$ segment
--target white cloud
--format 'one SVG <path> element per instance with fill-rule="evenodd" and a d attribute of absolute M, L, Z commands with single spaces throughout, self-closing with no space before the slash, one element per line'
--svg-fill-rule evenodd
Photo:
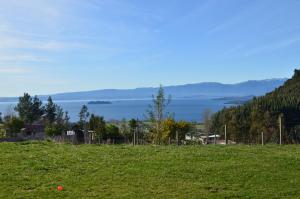
<path fill-rule="evenodd" d="M 25 70 L 25 67 L 17 67 L 13 66 L 7 67 L 9 66 L 4 67 L 0 66 L 0 74 L 16 74 L 28 72 L 31 69 L 26 68 Z"/>
<path fill-rule="evenodd" d="M 0 53 L 0 65 L 1 63 L 14 62 L 38 62 L 47 61 L 47 59 L 42 57 L 33 55 L 28 53 L 29 54 L 21 53 Z"/>
<path fill-rule="evenodd" d="M 30 0 L 22 1 L 18 0 L 2 1 L 0 0 L 0 49 L 4 49 L 9 50 L 9 49 L 26 50 L 49 51 L 61 51 L 73 49 L 87 48 L 88 45 L 83 42 L 74 41 L 68 36 L 64 34 L 67 32 L 72 32 L 76 23 L 76 18 L 77 14 L 72 13 L 74 6 L 73 1 L 67 0 L 46 0 L 42 1 L 38 0 Z"/>
<path fill-rule="evenodd" d="M 0 36 L 0 49 L 31 49 L 49 51 L 56 51 L 67 50 L 77 48 L 86 48 L 89 46 L 86 44 L 74 42 L 57 41 L 53 40 L 35 40 L 34 38 L 28 39 L 29 38 L 14 36 L 16 37 L 10 36 L 5 36 L 7 35 L 3 36 Z"/>

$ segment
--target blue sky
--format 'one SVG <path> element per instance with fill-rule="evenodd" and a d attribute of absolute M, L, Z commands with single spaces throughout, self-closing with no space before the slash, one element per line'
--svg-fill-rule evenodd
<path fill-rule="evenodd" d="M 253 79 L 291 77 L 294 68 L 300 67 L 300 0 L 294 0 L 180 0 L 153 0 L 149 1 L 129 0 L 0 0 L 0 96 L 14 96 L 19 95 L 26 91 L 35 94 L 46 94 L 70 91 L 90 90 L 108 88 L 130 88 L 162 85 L 172 85 L 210 81 L 228 83 L 233 83 Z"/>

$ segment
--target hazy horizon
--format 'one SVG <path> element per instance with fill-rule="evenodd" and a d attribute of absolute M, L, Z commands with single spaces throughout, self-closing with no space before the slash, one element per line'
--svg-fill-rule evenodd
<path fill-rule="evenodd" d="M 71 91 L 64 91 L 56 93 L 43 93 L 33 94 L 31 95 L 44 96 L 50 96 L 62 94 L 71 93 L 80 93 L 97 91 L 114 90 L 124 91 L 128 90 L 143 89 L 157 89 L 160 85 L 165 88 L 168 87 L 176 87 L 193 85 L 202 84 L 213 84 L 232 85 L 236 85 L 245 83 L 253 81 L 255 82 L 256 81 L 258 82 L 263 81 L 267 81 L 286 80 L 290 78 L 272 78 L 270 79 L 251 80 L 247 80 L 240 82 L 229 83 L 215 82 L 200 82 L 181 84 L 175 85 L 161 85 L 161 84 L 159 85 L 151 87 L 152 86 L 144 87 L 125 88 L 106 88 L 90 90 L 81 90 L 75 91 L 77 90 Z M 17 96 L 1 96 L 0 94 L 0 98 L 15 98 L 20 96 L 27 92 L 25 90 L 21 95 Z M 151 98 L 152 97 L 148 98 L 151 99 Z M 127 99 L 130 100 L 132 99 Z"/>

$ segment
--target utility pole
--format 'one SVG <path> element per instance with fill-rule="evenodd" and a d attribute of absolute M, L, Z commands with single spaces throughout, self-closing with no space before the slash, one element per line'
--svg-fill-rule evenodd
<path fill-rule="evenodd" d="M 214 135 L 214 143 L 216 146 L 216 132 Z"/>
<path fill-rule="evenodd" d="M 280 146 L 282 143 L 282 120 L 280 115 L 279 118 L 279 131 L 280 135 L 278 136 L 280 136 L 279 141 Z"/>
<path fill-rule="evenodd" d="M 264 132 L 261 133 L 262 139 L 262 146 L 264 146 Z"/>
<path fill-rule="evenodd" d="M 139 121 L 137 117 L 137 121 L 136 134 L 136 144 L 139 145 L 139 130 L 140 132 Z"/>
<path fill-rule="evenodd" d="M 176 131 L 176 140 L 178 146 L 179 144 L 179 137 L 177 129 Z"/>
<path fill-rule="evenodd" d="M 225 123 L 225 129 L 224 127 L 225 133 L 225 145 L 227 145 L 227 125 Z"/>
<path fill-rule="evenodd" d="M 136 138 L 137 136 L 136 140 L 136 144 L 139 145 L 139 128 L 137 128 L 137 130 L 136 135 L 137 133 Z"/>
<path fill-rule="evenodd" d="M 133 146 L 135 146 L 136 140 L 136 127 L 133 132 L 134 133 L 133 138 Z"/>

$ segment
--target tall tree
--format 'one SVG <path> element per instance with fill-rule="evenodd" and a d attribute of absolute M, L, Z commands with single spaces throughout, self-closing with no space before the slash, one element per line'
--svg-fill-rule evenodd
<path fill-rule="evenodd" d="M 55 120 L 56 123 L 62 123 L 63 125 L 64 121 L 64 114 L 65 114 L 63 110 L 60 106 L 56 105 L 55 106 L 55 117 L 56 115 Z"/>
<path fill-rule="evenodd" d="M 46 106 L 45 104 L 45 109 L 46 117 L 47 121 L 51 124 L 54 123 L 57 115 L 57 107 L 54 103 L 51 97 L 52 96 L 49 96 L 47 102 Z"/>
<path fill-rule="evenodd" d="M 34 96 L 33 101 L 32 109 L 34 118 L 32 119 L 36 120 L 40 118 L 44 113 L 44 109 L 42 105 L 42 101 L 36 96 Z"/>
<path fill-rule="evenodd" d="M 89 141 L 87 129 L 87 121 L 89 117 L 88 107 L 85 105 L 83 105 L 80 111 L 79 116 L 79 125 L 84 131 L 85 142 L 87 143 Z"/>
<path fill-rule="evenodd" d="M 52 98 L 50 96 L 46 105 L 45 108 L 47 122 L 46 133 L 51 136 L 56 135 L 65 135 L 65 133 L 69 128 L 69 117 L 68 112 L 64 112 L 62 108 L 53 102 Z"/>
<path fill-rule="evenodd" d="M 17 106 L 15 107 L 15 111 L 17 111 L 21 119 L 25 122 L 31 124 L 42 116 L 43 112 L 42 103 L 36 96 L 32 99 L 32 98 L 28 93 L 24 93 L 24 96 L 20 97 Z"/>
<path fill-rule="evenodd" d="M 70 127 L 70 117 L 68 111 L 66 111 L 64 115 L 64 121 L 67 129 L 71 128 Z"/>
<path fill-rule="evenodd" d="M 129 141 L 133 143 L 134 142 L 133 138 L 134 140 L 134 134 L 137 133 L 138 127 L 139 123 L 138 125 L 138 120 L 136 119 L 133 119 L 129 120 L 129 133 L 128 137 Z"/>
<path fill-rule="evenodd" d="M 213 114 L 211 110 L 209 109 L 205 109 L 203 113 L 202 118 L 204 126 L 204 130 L 207 136 L 209 136 L 211 130 L 212 120 L 212 116 Z"/>
<path fill-rule="evenodd" d="M 132 135 L 131 132 L 131 127 L 129 127 L 127 122 L 126 119 L 123 119 L 121 122 L 120 129 L 120 133 L 124 136 L 125 140 L 126 143 L 131 142 Z"/>
<path fill-rule="evenodd" d="M 5 120 L 4 125 L 5 127 L 8 131 L 10 135 L 10 136 L 15 137 L 16 135 L 17 134 L 21 132 L 21 130 L 24 126 L 24 121 L 19 118 L 15 116 L 11 116 L 13 117 L 6 117 Z"/>
<path fill-rule="evenodd" d="M 96 116 L 93 114 L 92 113 L 89 122 L 89 129 L 93 131 L 94 137 L 96 141 L 97 139 L 98 144 L 100 144 L 102 139 L 105 138 L 106 134 L 106 123 L 103 117 L 97 116 Z"/>
<path fill-rule="evenodd" d="M 119 128 L 115 125 L 113 124 L 109 124 L 107 125 L 106 126 L 106 131 L 107 135 L 106 135 L 107 137 L 105 138 L 110 139 L 114 144 L 114 142 L 122 137 L 120 134 Z"/>
<path fill-rule="evenodd" d="M 171 100 L 171 96 L 170 96 L 166 99 L 164 90 L 162 86 L 161 85 L 156 96 L 153 95 L 152 105 L 150 105 L 150 109 L 148 110 L 148 114 L 149 120 L 151 123 L 151 130 L 153 142 L 157 144 L 161 144 L 162 140 L 163 126 L 163 120 L 172 116 L 166 111 L 166 107 L 170 104 Z"/>
<path fill-rule="evenodd" d="M 79 116 L 79 123 L 83 129 L 85 123 L 87 122 L 89 115 L 90 115 L 88 111 L 88 107 L 85 105 L 83 105 L 80 111 Z"/>

